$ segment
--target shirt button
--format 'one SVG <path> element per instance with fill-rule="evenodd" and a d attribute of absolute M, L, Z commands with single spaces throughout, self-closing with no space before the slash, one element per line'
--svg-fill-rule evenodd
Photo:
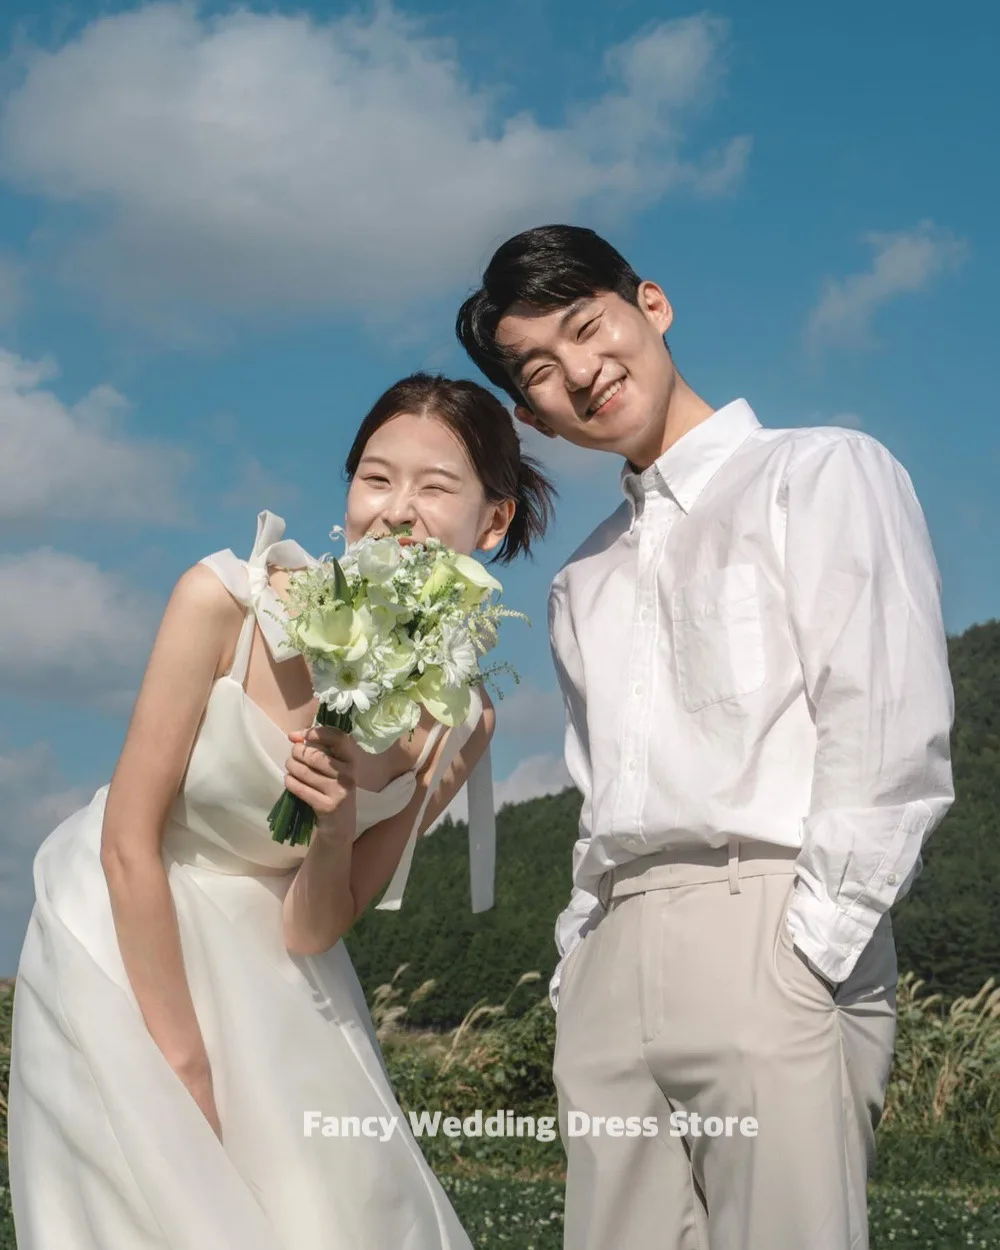
<path fill-rule="evenodd" d="M 634 759 L 627 762 L 627 768 L 630 773 L 634 773 L 636 771 L 637 765 L 636 761 Z"/>
<path fill-rule="evenodd" d="M 650 612 L 648 608 L 643 608 L 640 612 L 640 620 L 644 622 L 648 621 L 650 617 Z"/>
<path fill-rule="evenodd" d="M 889 885 L 895 885 L 897 881 L 897 875 L 891 872 L 887 875 L 886 880 Z"/>
<path fill-rule="evenodd" d="M 633 694 L 636 696 L 641 696 L 643 688 L 640 683 L 636 683 L 633 687 Z"/>

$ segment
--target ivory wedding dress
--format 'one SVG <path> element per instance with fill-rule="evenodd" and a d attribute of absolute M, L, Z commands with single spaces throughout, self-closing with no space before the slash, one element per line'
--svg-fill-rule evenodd
<path fill-rule="evenodd" d="M 472 1245 L 412 1135 L 390 1087 L 364 995 L 342 941 L 315 958 L 288 955 L 282 937 L 282 899 L 306 850 L 272 841 L 266 816 L 282 790 L 288 737 L 243 690 L 255 621 L 277 660 L 291 657 L 272 612 L 282 604 L 267 584 L 267 566 L 299 567 L 316 562 L 296 542 L 280 541 L 284 520 L 263 511 L 249 562 L 224 550 L 204 559 L 248 610 L 231 671 L 214 683 L 184 778 L 164 829 L 163 855 L 179 924 L 185 968 L 210 1061 L 223 1135 L 221 1142 L 148 1033 L 123 966 L 99 854 L 107 785 L 47 837 L 33 863 L 36 900 L 20 960 L 15 993 L 8 1124 L 10 1179 L 18 1250 L 466 1250 Z M 469 783 L 473 910 L 492 906 L 494 831 L 488 752 Z M 407 807 L 415 790 L 415 768 L 378 792 L 358 792 L 358 834 Z M 306 1136 L 303 1119 L 310 1110 L 329 1117 L 398 1117 L 390 1136 Z M 482 713 L 476 699 L 469 722 L 449 733 L 431 780 L 430 792 Z M 398 908 L 422 811 L 381 908 Z"/>

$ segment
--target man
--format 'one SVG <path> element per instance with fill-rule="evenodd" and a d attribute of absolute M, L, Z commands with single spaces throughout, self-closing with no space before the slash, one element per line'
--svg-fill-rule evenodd
<path fill-rule="evenodd" d="M 892 1054 L 897 970 L 889 911 L 920 869 L 920 848 L 953 801 L 949 746 L 953 709 L 937 564 L 909 475 L 880 443 L 855 429 L 766 429 L 743 399 L 714 410 L 679 374 L 664 339 L 674 313 L 661 287 L 640 278 L 610 244 L 586 229 L 552 225 L 520 234 L 499 248 L 458 317 L 458 337 L 484 374 L 514 399 L 516 417 L 549 436 L 623 457 L 623 501 L 558 572 L 550 592 L 550 639 L 567 713 L 566 764 L 583 797 L 571 899 L 555 930 L 561 959 L 550 988 L 558 1013 L 554 1076 L 568 1161 L 565 1247 L 575 1250 L 855 1250 L 868 1246 L 865 1192 Z"/>

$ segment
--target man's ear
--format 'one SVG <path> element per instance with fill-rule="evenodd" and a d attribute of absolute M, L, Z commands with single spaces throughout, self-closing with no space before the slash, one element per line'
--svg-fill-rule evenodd
<path fill-rule="evenodd" d="M 674 316 L 673 309 L 662 288 L 657 284 L 646 279 L 640 285 L 637 292 L 641 309 L 654 326 L 660 335 L 664 336 L 673 324 Z"/>
<path fill-rule="evenodd" d="M 540 433 L 549 438 L 556 438 L 557 434 L 535 415 L 529 407 L 522 405 L 514 405 L 514 416 L 523 423 L 535 429 Z"/>

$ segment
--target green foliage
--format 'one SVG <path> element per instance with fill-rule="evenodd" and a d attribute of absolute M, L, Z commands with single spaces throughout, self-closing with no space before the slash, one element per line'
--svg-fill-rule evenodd
<path fill-rule="evenodd" d="M 502 999 L 526 967 L 539 971 L 542 979 L 519 990 L 511 1009 L 517 1012 L 543 996 L 556 961 L 553 922 L 567 900 L 570 856 L 578 823 L 580 796 L 571 788 L 562 793 L 503 808 L 497 818 L 496 906 L 476 916 L 470 912 L 466 825 L 446 821 L 417 847 L 402 909 L 397 912 L 369 911 L 345 939 L 363 985 L 369 988 L 388 982 L 402 963 L 409 966 L 399 985 L 404 994 L 429 977 L 436 981 L 436 991 L 414 1008 L 410 1021 L 419 1028 L 455 1028 L 471 1004 L 485 997 L 494 1003 Z"/>
<path fill-rule="evenodd" d="M 1000 1176 L 1000 990 L 989 980 L 973 998 L 958 998 L 947 1006 L 909 973 L 900 978 L 897 994 L 898 1026 L 894 1060 L 878 1137 L 878 1178 L 897 1182 L 939 1184 L 942 1180 L 990 1182 Z M 551 1076 L 555 1039 L 555 1014 L 545 999 L 518 1015 L 511 1014 L 512 993 L 500 1007 L 477 1005 L 452 1034 L 422 1033 L 404 1027 L 413 1009 L 432 994 L 432 983 L 425 983 L 412 1002 L 403 1006 L 399 976 L 378 990 L 374 1015 L 390 1075 L 404 1112 L 441 1108 L 444 1114 L 466 1117 L 476 1109 L 509 1108 L 522 1115 L 557 1116 L 557 1104 Z M 493 1174 L 560 1176 L 566 1159 L 560 1141 L 547 1143 L 527 1138 L 447 1138 L 440 1136 L 420 1141 L 434 1167 L 468 1174 L 487 1166 Z"/>
<path fill-rule="evenodd" d="M 406 991 L 428 977 L 436 980 L 438 990 L 414 1012 L 413 1024 L 426 1028 L 454 1028 L 470 1004 L 483 996 L 499 1000 L 525 967 L 539 970 L 540 982 L 521 992 L 513 1007 L 521 1011 L 543 994 L 556 961 L 553 924 L 569 898 L 571 854 L 579 819 L 580 795 L 571 788 L 560 794 L 505 807 L 498 816 L 497 903 L 492 911 L 472 917 L 469 906 L 466 825 L 446 822 L 417 849 L 404 905 L 397 914 L 369 910 L 346 940 L 364 986 L 371 987 L 387 982 L 402 962 L 411 965 L 401 987 Z M 930 990 L 947 998 L 973 995 L 988 978 L 1000 974 L 1000 624 L 991 621 L 950 640 L 950 661 L 956 693 L 953 763 L 957 801 L 925 847 L 924 870 L 892 913 L 901 971 L 912 971 Z"/>
<path fill-rule="evenodd" d="M 1000 1248 L 1000 1202 L 995 1181 L 1000 1172 L 1000 991 L 987 983 L 973 999 L 944 1004 L 908 975 L 900 979 L 897 1051 L 878 1140 L 879 1178 L 869 1192 L 872 1249 L 907 1246 L 944 1250 L 960 1245 Z M 392 1082 L 404 1111 L 436 1110 L 463 1117 L 478 1109 L 509 1109 L 522 1116 L 557 1115 L 551 1076 L 556 1018 L 545 998 L 515 1015 L 513 1005 L 537 979 L 526 973 L 500 1005 L 479 1003 L 467 1012 L 460 1026 L 448 1033 L 415 1031 L 406 1026 L 412 1013 L 433 995 L 433 983 L 425 982 L 405 999 L 400 987 L 401 974 L 375 992 L 373 1012 Z M 441 1134 L 417 1140 L 440 1177 L 476 1247 L 512 1245 L 557 1250 L 561 1247 L 564 1163 L 562 1143 L 521 1138 L 450 1138 Z M 5 1171 L 0 1162 L 0 1250 L 15 1250 Z M 0 985 L 0 1054 L 9 1055 L 11 984 Z M 8 1094 L 4 1067 L 0 1100 Z"/>
<path fill-rule="evenodd" d="M 950 666 L 955 689 L 956 715 L 952 746 L 956 802 L 926 846 L 924 871 L 916 878 L 910 893 L 892 913 L 901 969 L 913 971 L 930 989 L 947 997 L 974 994 L 989 976 L 1000 976 L 1000 621 L 974 626 L 949 642 Z"/>
<path fill-rule="evenodd" d="M 0 1126 L 0 1152 L 6 1153 L 6 1130 L 8 1107 L 7 1100 L 9 1088 L 14 981 L 3 979 L 0 983 L 0 1115 L 2 1119 Z"/>
<path fill-rule="evenodd" d="M 870 1250 L 956 1250 L 959 1246 L 995 1250 L 1000 1246 L 1000 1204 L 995 1193 L 873 1186 L 869 1193 Z M 515 1181 L 487 1177 L 465 1178 L 445 1176 L 441 1180 L 475 1248 L 516 1247 L 520 1250 L 562 1250 L 563 1187 L 555 1183 Z"/>
<path fill-rule="evenodd" d="M 905 1183 L 938 1181 L 943 1177 L 988 1179 L 1000 1176 L 1000 991 L 991 979 L 973 996 L 956 998 L 947 1006 L 909 973 L 900 978 L 897 997 L 897 1039 L 883 1118 L 878 1131 L 879 1175 Z"/>

